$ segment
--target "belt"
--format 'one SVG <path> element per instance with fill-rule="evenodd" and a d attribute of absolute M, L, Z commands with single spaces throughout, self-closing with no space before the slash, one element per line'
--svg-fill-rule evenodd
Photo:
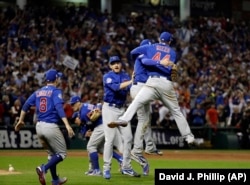
<path fill-rule="evenodd" d="M 118 105 L 120 104 L 108 103 L 107 102 L 108 106 L 118 108 L 126 107 L 125 106 L 124 104 Z"/>
<path fill-rule="evenodd" d="M 133 85 L 143 84 L 142 85 L 146 83 L 140 82 L 133 82 Z"/>
<path fill-rule="evenodd" d="M 151 75 L 148 77 L 153 78 L 161 78 L 165 79 L 170 80 L 168 77 L 157 75 Z"/>

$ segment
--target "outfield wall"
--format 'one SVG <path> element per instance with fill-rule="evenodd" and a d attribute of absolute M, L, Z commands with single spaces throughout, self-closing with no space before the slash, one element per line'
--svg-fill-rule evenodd
<path fill-rule="evenodd" d="M 237 134 L 238 130 L 234 128 L 219 128 L 215 131 L 209 128 L 205 127 L 191 127 L 196 139 L 195 141 L 198 145 L 197 144 L 197 148 L 203 148 L 226 149 L 240 149 L 240 138 Z M 23 128 L 18 132 L 15 132 L 13 127 L 0 127 L 0 150 L 3 149 L 41 149 L 42 147 L 36 134 L 34 126 L 27 126 Z M 169 129 L 159 128 L 152 128 L 152 135 L 158 149 L 186 149 L 187 147 L 183 139 L 180 135 L 178 129 L 174 128 Z M 79 128 L 76 126 L 72 126 L 76 134 L 75 138 L 69 139 L 67 137 L 67 130 L 63 127 L 61 127 L 66 139 L 67 143 L 69 149 L 86 149 L 87 140 L 79 133 Z M 133 133 L 135 129 L 133 126 Z"/>

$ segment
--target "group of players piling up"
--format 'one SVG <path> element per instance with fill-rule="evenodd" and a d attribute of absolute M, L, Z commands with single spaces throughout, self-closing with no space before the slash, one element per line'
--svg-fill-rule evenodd
<path fill-rule="evenodd" d="M 104 91 L 103 102 L 95 105 L 89 103 L 81 102 L 81 97 L 77 96 L 71 97 L 70 103 L 74 112 L 74 122 L 81 127 L 81 133 L 89 138 L 87 149 L 89 156 L 89 170 L 84 174 L 95 176 L 102 176 L 106 179 L 111 179 L 111 170 L 112 158 L 116 159 L 119 165 L 121 174 L 137 177 L 142 176 L 134 171 L 131 164 L 131 158 L 141 165 L 143 175 L 149 175 L 149 164 L 147 160 L 144 156 L 144 140 L 146 145 L 145 153 L 162 155 L 161 151 L 157 150 L 156 146 L 152 138 L 150 123 L 150 103 L 154 100 L 159 100 L 169 109 L 175 120 L 181 135 L 188 144 L 194 143 L 194 137 L 186 120 L 181 112 L 172 82 L 177 79 L 176 53 L 170 46 L 172 39 L 172 34 L 163 31 L 159 37 L 159 42 L 152 44 L 149 39 L 143 40 L 137 48 L 133 49 L 130 53 L 134 63 L 134 71 L 132 77 L 122 69 L 123 65 L 119 55 L 114 53 L 109 59 L 109 63 L 110 71 L 103 75 L 103 85 Z M 15 126 L 15 130 L 19 131 L 24 124 L 24 118 L 28 110 L 31 106 L 35 106 L 37 115 L 36 132 L 44 148 L 48 150 L 48 162 L 37 167 L 36 170 L 39 180 L 42 185 L 46 185 L 45 175 L 49 169 L 52 179 L 52 185 L 59 185 L 63 184 L 67 181 L 67 177 L 59 178 L 56 169 L 58 163 L 64 160 L 66 156 L 66 144 L 62 133 L 57 124 L 62 120 L 68 132 L 68 137 L 73 137 L 74 133 L 65 115 L 63 107 L 64 102 L 62 92 L 58 87 L 60 80 L 62 74 L 54 69 L 50 69 L 45 74 L 46 85 L 32 94 L 23 105 L 19 120 Z M 133 138 L 130 122 L 135 114 L 137 114 L 138 122 L 135 133 Z M 129 92 L 133 100 L 130 105 L 126 107 L 126 98 Z M 99 153 L 103 153 L 103 171 L 99 165 Z"/>

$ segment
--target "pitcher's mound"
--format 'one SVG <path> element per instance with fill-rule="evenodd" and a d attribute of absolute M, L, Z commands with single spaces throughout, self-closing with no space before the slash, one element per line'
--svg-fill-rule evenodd
<path fill-rule="evenodd" d="M 1 170 L 0 168 L 0 176 L 3 175 L 8 175 L 17 174 L 21 174 L 21 172 L 17 172 L 17 171 L 10 172 L 6 170 Z"/>

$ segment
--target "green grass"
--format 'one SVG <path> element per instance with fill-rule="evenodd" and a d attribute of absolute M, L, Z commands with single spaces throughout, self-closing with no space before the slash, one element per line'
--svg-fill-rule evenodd
<path fill-rule="evenodd" d="M 110 180 L 106 180 L 102 177 L 93 177 L 84 175 L 84 173 L 88 168 L 88 158 L 80 156 L 68 156 L 63 162 L 59 163 L 58 168 L 58 172 L 60 176 L 64 176 L 68 177 L 67 185 L 78 185 L 82 184 L 89 185 L 107 185 L 105 184 L 114 185 L 129 185 L 133 184 L 154 185 L 154 169 L 159 168 L 197 168 L 201 169 L 208 168 L 250 168 L 250 160 L 249 161 L 215 160 L 185 160 L 185 156 L 182 160 L 171 160 L 164 158 L 149 158 L 150 168 L 150 176 L 143 176 L 140 178 L 135 178 L 120 174 L 119 170 L 119 166 L 117 162 L 113 161 L 111 174 L 112 176 Z M 16 171 L 21 172 L 21 174 L 13 175 L 0 175 L 0 185 L 32 185 L 39 184 L 37 175 L 35 171 L 36 166 L 46 162 L 46 153 L 44 153 L 44 156 L 25 156 L 25 152 L 20 152 L 20 156 L 8 156 L 0 155 L 0 170 L 7 170 L 9 163 L 13 165 Z M 135 170 L 141 173 L 141 168 L 138 164 L 133 161 L 132 164 Z M 51 177 L 49 173 L 45 176 L 49 185 L 50 183 Z M 100 165 L 102 169 L 102 157 L 100 157 Z"/>

